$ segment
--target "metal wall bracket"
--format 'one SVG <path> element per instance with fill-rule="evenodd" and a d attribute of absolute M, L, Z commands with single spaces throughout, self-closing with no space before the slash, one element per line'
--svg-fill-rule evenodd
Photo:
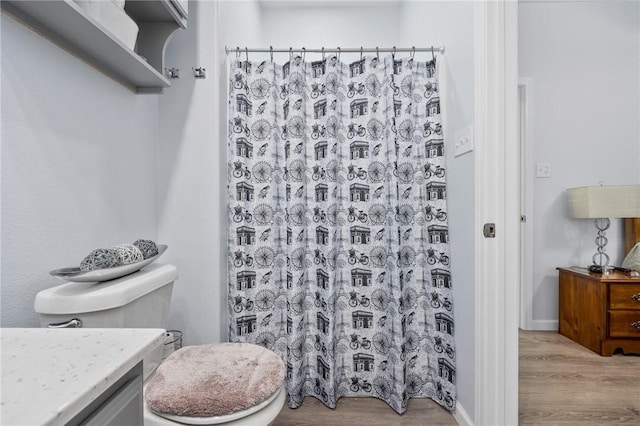
<path fill-rule="evenodd" d="M 193 68 L 195 78 L 202 79 L 206 78 L 206 69 L 203 67 L 199 67 L 197 68 Z"/>
<path fill-rule="evenodd" d="M 165 68 L 165 72 L 168 78 L 173 79 L 179 79 L 180 77 L 180 70 L 177 68 Z"/>

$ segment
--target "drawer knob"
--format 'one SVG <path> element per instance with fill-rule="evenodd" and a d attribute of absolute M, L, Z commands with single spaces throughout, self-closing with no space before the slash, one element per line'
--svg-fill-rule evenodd
<path fill-rule="evenodd" d="M 640 321 L 636 321 L 632 323 L 631 322 L 631 327 L 636 329 L 640 330 Z"/>
<path fill-rule="evenodd" d="M 633 295 L 630 297 L 637 302 L 640 302 L 640 293 L 637 293 Z"/>

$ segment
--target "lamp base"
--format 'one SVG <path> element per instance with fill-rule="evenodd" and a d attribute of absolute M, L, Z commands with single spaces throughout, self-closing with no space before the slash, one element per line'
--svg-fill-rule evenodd
<path fill-rule="evenodd" d="M 629 269 L 623 268 L 622 267 L 608 266 L 604 267 L 596 265 L 589 265 L 587 269 L 591 272 L 593 273 L 608 274 L 614 271 L 618 271 L 627 274 L 631 272 L 633 272 Z"/>
<path fill-rule="evenodd" d="M 598 218 L 594 220 L 594 224 L 598 232 L 596 237 L 595 242 L 597 246 L 597 252 L 593 255 L 592 259 L 593 265 L 603 268 L 609 265 L 610 258 L 606 252 L 606 245 L 608 244 L 608 240 L 606 237 L 606 231 L 610 226 L 610 222 L 609 218 Z"/>
<path fill-rule="evenodd" d="M 603 272 L 603 268 L 602 267 L 598 265 L 592 264 L 593 265 L 589 265 L 587 269 L 591 272 L 594 273 L 601 273 Z"/>

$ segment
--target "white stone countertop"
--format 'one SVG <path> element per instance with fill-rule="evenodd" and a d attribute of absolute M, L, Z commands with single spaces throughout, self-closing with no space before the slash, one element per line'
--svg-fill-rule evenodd
<path fill-rule="evenodd" d="M 99 396 L 154 349 L 164 342 L 164 329 L 89 329 L 4 328 L 0 330 L 1 372 L 1 398 L 0 423 L 7 426 L 22 425 L 63 425 Z"/>

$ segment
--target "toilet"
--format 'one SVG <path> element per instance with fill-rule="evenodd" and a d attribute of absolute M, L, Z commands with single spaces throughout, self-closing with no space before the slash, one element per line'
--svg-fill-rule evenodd
<path fill-rule="evenodd" d="M 153 264 L 131 275 L 109 281 L 97 283 L 70 282 L 41 291 L 36 295 L 34 309 L 40 315 L 40 326 L 61 328 L 70 327 L 101 328 L 157 328 L 166 329 L 173 284 L 177 277 L 177 267 L 167 264 Z M 180 415 L 175 415 L 153 411 L 144 400 L 144 425 L 174 425 L 183 424 L 206 425 L 220 424 L 237 426 L 244 425 L 267 425 L 277 417 L 285 402 L 284 373 L 281 382 L 279 378 L 271 384 L 272 392 L 254 405 L 228 414 L 220 414 L 208 417 Z M 163 348 L 162 344 L 143 360 L 143 373 L 145 394 L 149 386 L 153 387 L 154 374 L 163 374 L 163 368 L 159 368 L 162 362 Z M 226 344 L 185 347 L 179 354 L 198 353 L 215 358 L 214 352 L 223 350 Z M 263 348 L 253 345 L 241 344 L 233 348 L 245 348 L 249 357 L 258 354 L 272 358 L 275 354 Z M 182 367 L 176 367 L 172 363 L 171 370 L 180 376 L 178 368 L 188 369 L 189 365 Z M 179 356 L 176 352 L 167 361 L 167 365 Z M 215 363 L 207 363 L 216 369 Z M 256 369 L 256 374 L 260 374 L 260 369 Z"/>

